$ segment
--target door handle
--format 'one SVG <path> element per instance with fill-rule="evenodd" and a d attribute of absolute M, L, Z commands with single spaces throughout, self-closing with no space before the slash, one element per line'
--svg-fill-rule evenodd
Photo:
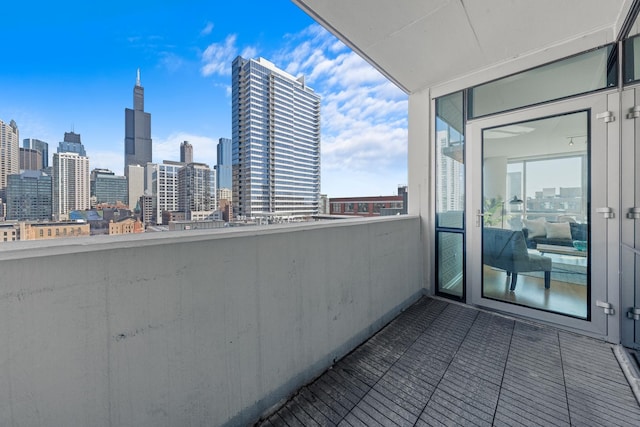
<path fill-rule="evenodd" d="M 478 209 L 476 215 L 476 227 L 480 227 L 481 225 L 481 219 L 486 215 L 482 213 L 480 209 Z"/>

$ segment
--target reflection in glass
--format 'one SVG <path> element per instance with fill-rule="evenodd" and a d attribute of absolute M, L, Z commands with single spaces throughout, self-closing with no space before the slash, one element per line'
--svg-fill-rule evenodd
<path fill-rule="evenodd" d="M 463 233 L 455 233 L 439 232 L 437 242 L 438 255 L 437 260 L 438 284 L 439 292 L 458 297 L 463 297 L 463 270 L 464 266 L 463 257 Z"/>
<path fill-rule="evenodd" d="M 463 98 L 462 91 L 436 100 L 436 187 L 436 197 L 437 227 L 456 228 L 463 228 L 464 192 L 465 185 L 464 162 L 464 143 Z"/>
<path fill-rule="evenodd" d="M 464 146 L 465 142 L 464 133 L 464 97 L 462 91 L 436 99 L 436 133 L 435 137 L 436 189 L 435 193 L 436 201 L 436 221 L 437 245 L 436 252 L 437 290 L 438 294 L 464 300 L 464 261 L 463 257 L 465 193 Z"/>
<path fill-rule="evenodd" d="M 587 296 L 590 283 L 589 278 L 589 140 L 587 111 L 483 130 L 483 297 L 504 301 L 581 318 L 587 318 Z"/>
<path fill-rule="evenodd" d="M 623 46 L 624 57 L 623 80 L 625 84 L 634 82 L 640 80 L 640 36 L 635 36 L 635 37 L 625 40 Z"/>

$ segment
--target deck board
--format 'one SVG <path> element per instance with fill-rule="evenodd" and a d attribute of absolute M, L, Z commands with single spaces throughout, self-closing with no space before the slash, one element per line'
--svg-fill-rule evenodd
<path fill-rule="evenodd" d="M 631 425 L 640 418 L 640 408 L 618 364 L 610 344 L 550 327 L 483 312 L 470 307 L 425 297 L 407 309 L 365 343 L 346 356 L 312 383 L 302 388 L 277 411 L 258 424 L 262 426 L 343 426 L 347 427 L 374 426 L 512 426 Z"/>

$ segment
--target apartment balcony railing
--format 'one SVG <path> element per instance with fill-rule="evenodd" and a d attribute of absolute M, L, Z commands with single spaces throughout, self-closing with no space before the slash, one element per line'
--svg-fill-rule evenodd
<path fill-rule="evenodd" d="M 87 238 L 49 242 L 16 242 L 0 246 L 0 385 L 0 426 L 35 425 L 58 426 L 116 426 L 243 425 L 254 420 L 365 340 L 421 295 L 423 286 L 423 257 L 419 219 L 415 215 L 233 230 L 173 232 L 130 236 Z"/>

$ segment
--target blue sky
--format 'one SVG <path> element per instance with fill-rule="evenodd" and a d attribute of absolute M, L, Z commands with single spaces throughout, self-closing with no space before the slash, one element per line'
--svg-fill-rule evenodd
<path fill-rule="evenodd" d="M 81 134 L 92 168 L 108 168 L 121 175 L 123 171 L 124 132 L 124 108 L 132 108 L 136 69 L 141 68 L 141 82 L 145 90 L 145 110 L 151 114 L 154 161 L 179 160 L 179 144 L 186 139 L 194 146 L 194 160 L 212 165 L 216 163 L 215 145 L 220 137 L 231 137 L 231 62 L 237 54 L 247 58 L 264 57 L 295 76 L 304 74 L 308 85 L 322 96 L 322 192 L 332 197 L 395 194 L 397 185 L 407 183 L 407 96 L 288 0 L 232 2 L 212 1 L 114 1 L 107 2 L 50 1 L 12 2 L 2 6 L 3 21 L 0 30 L 2 65 L 0 69 L 0 120 L 17 122 L 21 138 L 37 138 L 49 142 L 50 151 L 55 151 L 65 132 L 73 130 Z"/>

